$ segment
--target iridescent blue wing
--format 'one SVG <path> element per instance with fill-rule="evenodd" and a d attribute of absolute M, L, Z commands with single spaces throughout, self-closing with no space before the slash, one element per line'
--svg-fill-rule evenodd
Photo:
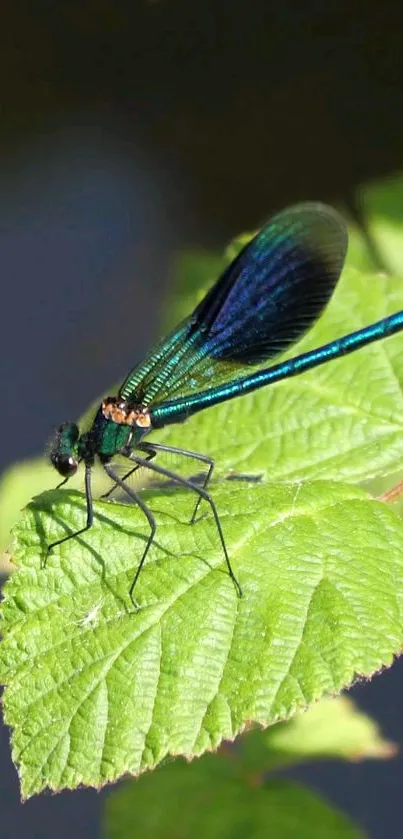
<path fill-rule="evenodd" d="M 131 372 L 119 391 L 119 396 L 147 406 L 154 406 L 169 399 L 186 396 L 236 377 L 252 365 L 258 365 L 277 355 L 299 339 L 316 320 L 331 297 L 343 266 L 347 248 L 347 232 L 342 218 L 330 207 L 317 203 L 304 203 L 290 208 L 274 216 L 246 246 L 224 272 L 190 316 L 153 350 L 140 365 Z"/>

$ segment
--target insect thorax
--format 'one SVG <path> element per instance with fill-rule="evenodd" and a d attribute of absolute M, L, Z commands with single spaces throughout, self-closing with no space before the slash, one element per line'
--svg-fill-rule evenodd
<path fill-rule="evenodd" d="M 131 403 L 127 400 L 122 399 L 118 397 L 108 397 L 102 403 L 101 409 L 105 419 L 111 420 L 116 423 L 125 425 L 134 426 L 144 429 L 148 429 L 152 426 L 148 410 L 144 408 L 140 405 Z"/>
<path fill-rule="evenodd" d="M 102 403 L 97 413 L 91 430 L 89 434 L 93 451 L 102 459 L 107 460 L 125 448 L 135 446 L 147 432 L 151 426 L 149 415 L 142 407 L 116 397 L 107 397 Z"/>

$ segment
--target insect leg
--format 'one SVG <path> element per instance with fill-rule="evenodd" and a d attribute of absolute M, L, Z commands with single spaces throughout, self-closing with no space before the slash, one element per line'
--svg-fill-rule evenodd
<path fill-rule="evenodd" d="M 48 555 L 53 549 L 55 547 L 80 535 L 90 529 L 93 524 L 93 504 L 91 482 L 91 464 L 85 464 L 85 488 L 87 512 L 87 520 L 85 526 L 74 533 L 69 534 L 60 539 L 55 541 L 48 546 L 46 555 L 42 563 L 42 567 L 45 567 Z"/>
<path fill-rule="evenodd" d="M 118 485 L 116 481 L 113 486 L 106 492 L 99 497 L 104 500 L 108 498 L 114 492 Z M 129 477 L 141 467 L 138 465 L 136 465 L 128 471 L 121 479 L 125 483 Z M 154 458 L 156 453 L 150 449 L 148 457 L 145 459 L 150 460 Z"/>
<path fill-rule="evenodd" d="M 124 483 L 124 479 L 120 478 L 114 471 L 112 467 L 108 463 L 104 463 L 103 466 L 108 475 L 139 507 L 146 517 L 150 527 L 150 534 L 145 548 L 137 569 L 129 590 L 129 595 L 134 607 L 138 609 L 138 604 L 134 598 L 133 593 L 136 584 L 145 560 L 154 538 L 156 530 L 156 523 L 153 514 L 138 494 Z M 144 461 L 147 465 L 148 462 L 145 458 Z M 138 466 L 144 465 L 141 462 Z"/>
<path fill-rule="evenodd" d="M 185 478 L 153 462 L 148 461 L 132 452 L 128 451 L 127 453 L 122 453 L 139 465 L 149 469 L 154 472 L 170 479 L 182 486 L 196 493 L 209 504 L 213 514 L 220 539 L 229 575 L 232 580 L 239 597 L 242 597 L 242 590 L 232 568 L 226 547 L 221 525 L 215 504 L 211 496 L 205 489 L 194 484 Z"/>
<path fill-rule="evenodd" d="M 138 449 L 148 452 L 151 448 L 156 453 L 159 451 L 175 454 L 192 459 L 196 460 L 203 463 L 209 464 L 208 470 L 203 481 L 202 488 L 206 490 L 211 478 L 214 469 L 215 463 L 214 459 L 208 456 L 180 448 L 161 444 L 150 443 L 145 442 L 138 445 Z M 190 524 L 194 524 L 199 506 L 203 497 L 199 494 L 192 516 L 190 520 Z"/>

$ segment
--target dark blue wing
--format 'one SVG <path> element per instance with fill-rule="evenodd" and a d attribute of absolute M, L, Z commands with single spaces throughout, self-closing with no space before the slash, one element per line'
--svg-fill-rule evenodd
<path fill-rule="evenodd" d="M 122 397 L 147 405 L 159 404 L 167 399 L 192 393 L 239 375 L 242 367 L 260 364 L 284 351 L 289 345 L 297 341 L 316 320 L 331 297 L 343 266 L 347 248 L 347 232 L 342 218 L 330 207 L 317 203 L 305 203 L 290 208 L 273 217 L 231 263 L 188 319 L 157 346 L 141 365 L 130 373 L 119 392 Z"/>
<path fill-rule="evenodd" d="M 331 296 L 343 266 L 347 248 L 347 233 L 344 223 L 335 211 L 320 204 L 302 204 L 286 210 L 274 217 L 242 251 L 200 303 L 194 314 L 208 336 L 209 351 L 214 358 L 226 359 L 251 364 L 262 362 L 284 350 L 304 333 L 318 317 Z"/>

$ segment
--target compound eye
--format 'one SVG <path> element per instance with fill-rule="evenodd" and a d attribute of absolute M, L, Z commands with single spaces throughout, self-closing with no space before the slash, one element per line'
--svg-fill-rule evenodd
<path fill-rule="evenodd" d="M 54 465 L 59 473 L 63 477 L 71 477 L 77 470 L 78 466 L 78 462 L 75 458 L 70 455 L 59 455 L 52 458 Z"/>

